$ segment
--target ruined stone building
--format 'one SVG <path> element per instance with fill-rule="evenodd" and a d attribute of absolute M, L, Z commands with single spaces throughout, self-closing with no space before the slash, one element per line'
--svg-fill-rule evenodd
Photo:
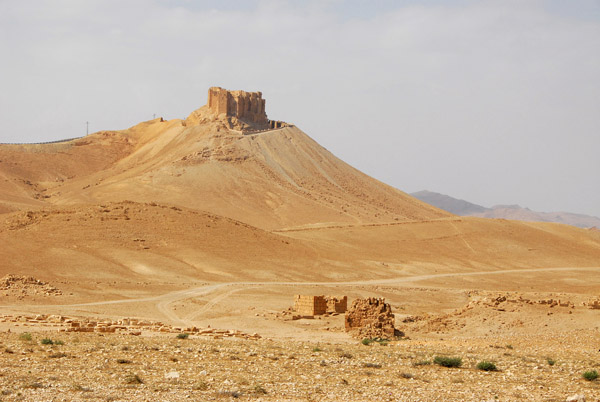
<path fill-rule="evenodd" d="M 210 87 L 208 95 L 208 105 L 210 109 L 214 114 L 219 115 L 225 114 L 227 116 L 234 117 L 252 126 L 255 131 L 281 128 L 289 125 L 283 121 L 269 120 L 266 115 L 265 106 L 266 101 L 262 97 L 262 92 L 248 92 L 241 90 L 230 91 L 219 87 Z"/>
<path fill-rule="evenodd" d="M 228 116 L 233 116 L 250 123 L 254 123 L 267 126 L 268 121 L 265 109 L 265 101 L 262 97 L 262 92 L 248 92 L 240 90 L 231 91 L 218 87 L 212 87 L 209 89 L 208 104 L 210 109 L 217 115 L 224 114 Z"/>
<path fill-rule="evenodd" d="M 310 316 L 321 315 L 329 313 L 345 313 L 347 308 L 347 295 L 340 298 L 329 296 L 322 296 L 294 295 L 294 311 L 303 316 Z"/>

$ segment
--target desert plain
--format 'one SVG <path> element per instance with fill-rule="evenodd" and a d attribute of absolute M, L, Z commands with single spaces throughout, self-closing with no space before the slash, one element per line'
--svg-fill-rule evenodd
<path fill-rule="evenodd" d="M 0 148 L 0 401 L 142 400 L 391 401 L 529 401 L 600 400 L 600 381 L 585 379 L 583 373 L 600 370 L 600 232 L 566 225 L 454 216 L 422 202 L 355 169 L 340 160 L 291 123 L 268 121 L 260 94 L 210 89 L 208 103 L 185 119 L 154 119 L 120 131 L 101 131 L 85 137 L 48 144 L 2 144 Z M 294 295 L 348 296 L 348 302 L 365 297 L 385 298 L 395 314 L 395 326 L 403 335 L 389 339 L 363 339 L 346 332 L 343 312 L 303 317 L 293 311 Z M 460 358 L 460 367 L 445 367 L 435 363 L 447 358 Z M 481 370 L 481 362 L 492 362 L 496 370 Z"/>

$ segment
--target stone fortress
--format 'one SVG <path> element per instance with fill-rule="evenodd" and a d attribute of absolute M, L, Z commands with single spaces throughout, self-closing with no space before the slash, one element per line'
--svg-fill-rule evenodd
<path fill-rule="evenodd" d="M 290 126 L 286 123 L 281 121 L 269 120 L 266 115 L 265 106 L 266 100 L 262 98 L 262 92 L 248 92 L 241 90 L 230 91 L 219 87 L 210 87 L 208 93 L 208 107 L 215 115 L 223 115 L 236 118 L 249 125 L 249 129 L 244 129 L 244 133 L 251 133 Z"/>

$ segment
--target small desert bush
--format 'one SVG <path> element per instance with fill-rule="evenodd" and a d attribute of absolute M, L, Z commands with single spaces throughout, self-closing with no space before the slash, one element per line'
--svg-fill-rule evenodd
<path fill-rule="evenodd" d="M 367 368 L 381 368 L 382 366 L 381 364 L 369 362 L 366 362 L 362 364 L 362 367 Z"/>
<path fill-rule="evenodd" d="M 487 371 L 497 371 L 497 367 L 496 366 L 493 362 L 487 361 L 482 361 L 477 364 L 477 368 L 478 370 Z"/>
<path fill-rule="evenodd" d="M 266 389 L 260 385 L 256 385 L 254 388 L 254 392 L 257 394 L 259 394 L 266 395 L 267 393 Z"/>
<path fill-rule="evenodd" d="M 31 341 L 32 339 L 32 335 L 30 333 L 26 332 L 25 332 L 21 334 L 20 333 L 19 339 L 23 341 Z"/>
<path fill-rule="evenodd" d="M 117 359 L 117 363 L 120 364 L 128 364 L 132 363 L 132 361 L 127 359 Z"/>
<path fill-rule="evenodd" d="M 192 387 L 193 390 L 204 391 L 205 391 L 208 389 L 208 385 L 206 382 L 202 381 L 197 381 Z"/>
<path fill-rule="evenodd" d="M 190 336 L 189 335 L 188 333 L 180 333 L 178 334 L 177 335 L 177 339 L 186 339 Z"/>
<path fill-rule="evenodd" d="M 596 380 L 598 377 L 598 372 L 595 370 L 591 370 L 583 373 L 583 375 L 582 375 L 585 380 L 590 381 Z"/>
<path fill-rule="evenodd" d="M 552 366 L 555 365 L 556 361 L 555 360 L 551 358 L 547 358 L 547 361 L 548 365 Z"/>
<path fill-rule="evenodd" d="M 124 377 L 124 382 L 127 384 L 142 384 L 143 382 L 143 380 L 136 374 L 129 374 Z"/>
<path fill-rule="evenodd" d="M 418 367 L 418 366 L 422 366 L 431 365 L 432 363 L 431 361 L 427 360 L 420 360 L 422 361 L 418 361 L 414 363 L 413 362 L 413 366 Z"/>
<path fill-rule="evenodd" d="M 443 367 L 456 368 L 461 366 L 462 364 L 462 359 L 459 357 L 454 357 L 436 356 L 433 362 L 438 365 Z"/>
<path fill-rule="evenodd" d="M 318 346 L 315 347 L 311 350 L 314 352 L 319 352 L 323 350 Z"/>
<path fill-rule="evenodd" d="M 47 338 L 45 338 L 41 340 L 41 344 L 46 345 L 53 345 L 54 343 L 51 339 Z"/>
<path fill-rule="evenodd" d="M 365 338 L 360 342 L 364 345 L 369 345 L 372 343 L 379 343 L 381 347 L 382 346 L 387 346 L 389 342 L 389 340 L 388 339 L 380 338 Z"/>
<path fill-rule="evenodd" d="M 340 354 L 340 358 L 351 359 L 353 358 L 353 355 L 347 352 L 345 352 Z"/>

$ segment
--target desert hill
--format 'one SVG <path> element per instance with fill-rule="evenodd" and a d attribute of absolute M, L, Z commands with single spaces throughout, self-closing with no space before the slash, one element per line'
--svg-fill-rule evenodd
<path fill-rule="evenodd" d="M 38 145 L 0 146 L 0 174 L 5 177 L 0 201 L 5 211 L 52 205 L 70 205 L 124 200 L 167 203 L 226 216 L 266 229 L 275 229 L 317 224 L 362 223 L 421 220 L 451 216 L 445 212 L 425 204 L 402 192 L 367 176 L 341 161 L 294 126 L 253 134 L 245 134 L 213 114 L 206 107 L 195 112 L 185 121 L 156 119 L 119 132 L 106 132 L 59 144 Z"/>
<path fill-rule="evenodd" d="M 186 120 L 148 120 L 125 130 L 100 132 L 81 138 L 50 144 L 0 145 L 0 334 L 3 395 L 35 400 L 73 395 L 74 399 L 181 400 L 234 399 L 349 400 L 417 399 L 422 400 L 497 400 L 499 395 L 516 400 L 563 400 L 578 389 L 595 396 L 598 387 L 580 376 L 595 364 L 589 357 L 597 353 L 600 275 L 600 232 L 557 223 L 455 216 L 369 177 L 335 157 L 294 125 L 268 119 L 261 94 L 210 88 L 208 105 L 192 112 Z M 366 298 L 384 298 L 395 315 L 387 317 L 406 337 L 387 340 L 354 339 L 346 332 L 344 311 L 308 316 L 293 307 L 295 296 L 333 295 L 352 304 Z M 437 356 L 458 356 L 464 362 L 461 370 L 435 366 Z M 498 365 L 499 372 L 483 372 L 475 368 L 484 359 Z M 473 205 L 455 202 L 462 213 Z"/>
<path fill-rule="evenodd" d="M 108 298 L 107 285 L 115 291 L 145 282 L 180 287 L 196 281 L 350 281 L 418 274 L 545 267 L 592 267 L 600 265 L 600 234 L 557 224 L 539 224 L 457 217 L 421 201 L 364 174 L 341 161 L 292 124 L 267 119 L 261 94 L 210 88 L 208 104 L 191 113 L 187 120 L 151 120 L 121 131 L 100 132 L 81 138 L 54 144 L 0 145 L 0 213 L 0 236 L 2 240 L 0 274 L 34 274 L 42 280 L 66 282 L 76 292 L 90 291 L 97 297 Z"/>
<path fill-rule="evenodd" d="M 600 218 L 592 216 L 567 212 L 539 212 L 517 205 L 496 205 L 489 208 L 458 199 L 442 194 L 424 190 L 415 193 L 411 193 L 412 196 L 422 201 L 454 214 L 464 216 L 473 216 L 489 218 L 495 218 L 537 222 L 552 222 L 561 223 L 583 228 L 588 228 L 600 226 Z"/>

